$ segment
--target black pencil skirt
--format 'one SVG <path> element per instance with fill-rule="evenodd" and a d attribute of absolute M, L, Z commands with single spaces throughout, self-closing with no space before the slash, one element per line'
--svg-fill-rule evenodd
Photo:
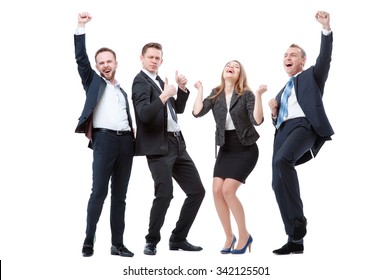
<path fill-rule="evenodd" d="M 254 168 L 257 162 L 259 154 L 258 148 L 256 143 L 252 144 L 254 145 L 246 146 L 242 145 L 239 139 L 235 130 L 225 130 L 225 141 L 224 145 L 220 147 L 214 168 L 213 176 L 223 178 L 231 178 L 241 182 L 244 184 L 247 178 Z"/>

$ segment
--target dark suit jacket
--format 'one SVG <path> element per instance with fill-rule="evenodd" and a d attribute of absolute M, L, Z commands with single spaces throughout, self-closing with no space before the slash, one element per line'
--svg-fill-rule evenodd
<path fill-rule="evenodd" d="M 136 155 L 165 155 L 168 151 L 167 117 L 167 107 L 162 102 L 160 98 L 161 91 L 157 84 L 147 75 L 141 70 L 134 79 L 132 87 L 132 97 L 136 120 L 137 129 L 136 130 Z M 177 97 L 176 98 L 171 98 L 174 110 L 178 114 L 183 113 L 185 109 L 186 104 L 189 94 L 178 88 Z"/>
<path fill-rule="evenodd" d="M 90 140 L 89 145 L 91 149 L 92 133 L 92 114 L 95 107 L 101 98 L 107 84 L 106 81 L 93 70 L 89 61 L 86 49 L 85 40 L 86 34 L 80 35 L 74 35 L 75 52 L 75 56 L 78 68 L 78 70 L 84 90 L 86 91 L 86 99 L 82 113 L 80 117 L 79 116 L 79 121 L 75 130 L 76 133 L 85 133 L 86 137 Z M 133 133 L 132 124 L 127 96 L 124 90 L 120 89 L 125 96 L 128 116 L 129 124 Z"/>
<path fill-rule="evenodd" d="M 315 64 L 298 75 L 294 80 L 294 85 L 298 101 L 304 113 L 317 135 L 317 138 L 311 150 L 306 153 L 297 161 L 297 165 L 305 162 L 316 156 L 325 141 L 330 140 L 334 132 L 328 119 L 325 111 L 322 99 L 324 91 L 325 83 L 328 77 L 330 66 L 332 50 L 333 35 L 332 33 L 326 36 L 322 34 L 321 41 L 320 52 Z M 280 104 L 283 89 L 276 95 L 276 99 Z"/>
<path fill-rule="evenodd" d="M 237 134 L 241 143 L 246 147 L 255 143 L 259 137 L 259 135 L 253 125 L 258 125 L 253 116 L 255 97 L 253 93 L 247 90 L 241 97 L 235 91 L 232 96 L 230 107 L 229 111 Z M 194 117 L 200 117 L 206 114 L 212 109 L 216 125 L 216 144 L 221 147 L 225 142 L 225 128 L 226 118 L 228 111 L 225 95 L 221 94 L 219 97 L 212 99 L 206 97 L 203 101 L 203 109 Z M 212 91 L 209 97 L 215 95 L 215 91 Z"/>

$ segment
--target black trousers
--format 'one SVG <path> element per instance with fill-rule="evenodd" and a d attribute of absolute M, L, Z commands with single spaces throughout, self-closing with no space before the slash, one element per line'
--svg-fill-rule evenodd
<path fill-rule="evenodd" d="M 272 185 L 284 224 L 286 233 L 288 237 L 293 235 L 294 223 L 294 219 L 300 217 L 304 216 L 303 205 L 300 194 L 299 182 L 295 166 L 298 159 L 314 145 L 316 135 L 307 119 L 305 118 L 296 118 L 285 121 L 276 132 L 274 142 L 272 165 Z"/>
<path fill-rule="evenodd" d="M 109 180 L 111 179 L 111 198 L 110 221 L 112 240 L 113 245 L 123 244 L 123 236 L 125 225 L 125 219 L 126 197 L 132 166 L 134 153 L 134 140 L 131 135 L 123 136 L 119 136 L 106 132 L 94 132 L 93 145 L 93 161 L 92 168 L 93 176 L 92 191 L 88 202 L 87 213 L 87 223 L 85 243 L 93 244 L 97 224 L 101 214 L 104 202 L 108 193 Z"/>
<path fill-rule="evenodd" d="M 184 141 L 182 137 L 170 134 L 169 139 L 169 152 L 165 155 L 147 156 L 148 164 L 154 181 L 155 195 L 150 213 L 149 230 L 145 238 L 147 243 L 152 243 L 156 245 L 161 239 L 160 231 L 165 219 L 167 210 L 173 197 L 173 178 L 185 193 L 187 197 L 184 202 L 178 220 L 174 229 L 171 234 L 170 241 L 177 242 L 185 240 L 192 225 L 205 195 L 205 191 L 198 172 L 195 165 L 186 150 Z"/>

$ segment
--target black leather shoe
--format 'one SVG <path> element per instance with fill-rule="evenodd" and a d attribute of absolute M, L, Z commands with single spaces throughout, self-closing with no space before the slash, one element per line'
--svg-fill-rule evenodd
<path fill-rule="evenodd" d="M 93 245 L 87 244 L 83 244 L 82 253 L 83 257 L 89 257 L 93 255 L 94 251 L 93 249 Z"/>
<path fill-rule="evenodd" d="M 156 245 L 152 243 L 146 243 L 146 244 L 144 248 L 144 254 L 149 255 L 156 255 Z"/>
<path fill-rule="evenodd" d="M 124 257 L 132 257 L 135 255 L 130 251 L 122 244 L 120 245 L 114 246 L 114 244 L 111 248 L 111 255 L 116 255 Z"/>
<path fill-rule="evenodd" d="M 302 254 L 304 250 L 304 245 L 290 242 L 287 243 L 279 249 L 274 250 L 273 253 L 279 255 L 298 254 Z"/>
<path fill-rule="evenodd" d="M 305 217 L 303 216 L 304 217 L 296 218 L 294 221 L 293 240 L 295 241 L 303 239 L 307 232 L 306 225 L 307 227 L 307 221 Z"/>
<path fill-rule="evenodd" d="M 203 248 L 199 246 L 195 246 L 191 244 L 186 240 L 179 242 L 169 242 L 169 249 L 172 250 L 178 250 L 180 249 L 186 251 L 201 251 Z"/>

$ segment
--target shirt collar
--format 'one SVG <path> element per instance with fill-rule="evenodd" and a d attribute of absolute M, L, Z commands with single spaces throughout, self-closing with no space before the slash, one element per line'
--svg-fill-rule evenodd
<path fill-rule="evenodd" d="M 120 88 L 120 83 L 116 80 L 115 79 L 115 84 L 113 86 L 117 88 Z M 105 78 L 105 77 L 101 76 L 107 84 L 113 85 Z"/>
<path fill-rule="evenodd" d="M 142 71 L 147 75 L 153 80 L 156 80 L 157 75 L 154 74 L 150 72 L 144 68 L 142 68 Z"/>

